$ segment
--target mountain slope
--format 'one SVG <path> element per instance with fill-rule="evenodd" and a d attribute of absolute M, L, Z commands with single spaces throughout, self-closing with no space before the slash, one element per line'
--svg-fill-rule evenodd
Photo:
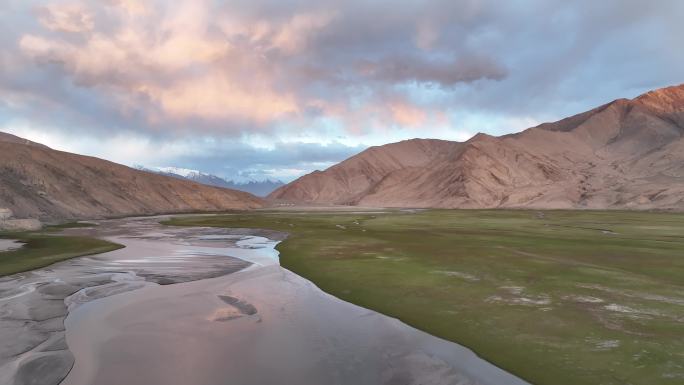
<path fill-rule="evenodd" d="M 257 208 L 263 205 L 262 200 L 248 193 L 208 186 L 197 183 L 136 170 L 100 159 L 57 151 L 4 133 L 0 138 L 0 207 L 10 208 L 17 218 L 63 219 L 147 214 L 173 212 L 204 211 Z"/>
<path fill-rule="evenodd" d="M 21 144 L 34 146 L 44 148 L 48 148 L 48 147 L 42 144 L 30 141 L 11 134 L 0 132 L 0 142 L 4 142 Z"/>
<path fill-rule="evenodd" d="M 269 198 L 305 202 L 352 204 L 368 194 L 387 176 L 394 172 L 415 168 L 424 168 L 436 159 L 447 156 L 449 152 L 459 147 L 461 143 L 438 140 L 425 140 L 415 139 L 376 147 L 372 147 L 322 172 L 316 171 L 278 189 L 269 195 Z"/>
<path fill-rule="evenodd" d="M 307 175 L 275 191 L 268 197 L 277 200 L 313 203 L 403 207 L 492 208 L 496 207 L 684 209 L 684 89 L 683 85 L 651 91 L 632 100 L 620 99 L 584 113 L 552 123 L 547 123 L 516 134 L 496 137 L 480 134 L 463 143 L 440 141 L 439 147 L 425 151 L 436 141 L 418 139 L 372 148 L 324 171 Z M 418 162 L 411 162 L 417 153 L 424 155 Z M 391 167 L 383 159 L 392 158 Z"/>

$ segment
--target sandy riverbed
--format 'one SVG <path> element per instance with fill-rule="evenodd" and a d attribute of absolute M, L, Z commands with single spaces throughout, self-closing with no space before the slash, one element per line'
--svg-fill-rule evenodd
<path fill-rule="evenodd" d="M 283 234 L 254 231 L 199 228 L 171 228 L 158 225 L 154 218 L 107 221 L 96 229 L 80 230 L 125 244 L 127 248 L 93 257 L 75 259 L 30 273 L 0 279 L 0 341 L 10 340 L 23 342 L 0 345 L 0 383 L 28 384 L 38 379 L 44 384 L 58 384 L 76 360 L 63 385 L 149 384 L 229 384 L 522 384 L 526 383 L 480 359 L 467 349 L 416 330 L 396 320 L 342 301 L 320 291 L 315 285 L 279 266 L 274 247 Z M 31 325 L 18 326 L 24 311 Z M 62 322 L 67 311 L 65 342 Z"/>

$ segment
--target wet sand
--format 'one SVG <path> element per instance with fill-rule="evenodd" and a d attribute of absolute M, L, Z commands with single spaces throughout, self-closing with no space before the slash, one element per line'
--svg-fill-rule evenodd
<path fill-rule="evenodd" d="M 484 361 L 465 348 L 418 331 L 396 320 L 342 301 L 323 292 L 310 282 L 280 267 L 274 247 L 284 234 L 255 231 L 197 228 L 172 228 L 159 226 L 153 218 L 110 221 L 96 229 L 82 230 L 125 244 L 127 248 L 93 257 L 71 260 L 19 277 L 0 281 L 0 338 L 5 339 L 18 329 L 10 324 L 5 305 L 21 303 L 34 309 L 31 322 L 39 326 L 49 320 L 55 330 L 27 342 L 0 365 L 0 383 L 28 384 L 38 379 L 41 384 L 57 384 L 70 368 L 75 356 L 75 364 L 63 383 L 67 385 L 148 384 L 299 384 L 521 384 L 525 382 Z M 46 311 L 49 300 L 63 304 L 64 308 L 55 305 L 52 313 L 37 317 L 35 311 Z M 11 280 L 18 289 L 12 295 L 6 288 Z M 61 324 L 68 307 L 65 338 Z M 253 237 L 249 233 L 271 237 Z"/>

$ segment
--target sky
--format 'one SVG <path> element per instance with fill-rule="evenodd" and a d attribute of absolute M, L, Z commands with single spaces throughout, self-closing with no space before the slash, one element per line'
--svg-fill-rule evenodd
<path fill-rule="evenodd" d="M 184 167 L 239 180 L 292 179 L 314 170 L 326 168 L 370 146 L 418 137 L 464 141 L 479 132 L 501 135 L 559 119 L 623 97 L 631 98 L 649 90 L 684 82 L 683 1 L 585 0 L 422 0 L 290 0 L 66 0 L 62 1 L 4 0 L 0 9 L 0 130 L 62 150 L 99 157 L 128 165 Z"/>

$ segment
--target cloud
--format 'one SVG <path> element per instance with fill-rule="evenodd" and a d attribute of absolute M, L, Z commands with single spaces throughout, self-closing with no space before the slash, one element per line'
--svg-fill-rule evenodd
<path fill-rule="evenodd" d="M 64 5 L 51 4 L 37 8 L 38 21 L 46 28 L 52 31 L 64 32 L 81 33 L 91 31 L 94 27 L 93 14 L 89 12 L 86 8 L 78 4 L 66 4 Z"/>
<path fill-rule="evenodd" d="M 365 146 L 356 144 L 345 144 L 335 141 L 324 144 L 318 143 L 308 143 L 300 141 L 271 143 L 268 147 L 261 147 L 247 138 L 240 140 L 229 138 L 218 139 L 208 136 L 165 138 L 152 138 L 132 132 L 123 131 L 112 134 L 104 140 L 74 132 L 50 131 L 28 125 L 15 124 L 6 128 L 5 131 L 36 142 L 47 144 L 54 149 L 69 152 L 101 157 L 130 166 L 170 166 L 201 170 L 230 179 L 238 180 L 251 179 L 255 180 L 272 179 L 291 180 L 315 169 L 324 169 L 363 150 Z"/>
<path fill-rule="evenodd" d="M 467 56 L 463 59 L 451 60 L 426 60 L 420 57 L 399 56 L 397 57 L 385 57 L 377 61 L 361 61 L 359 65 L 359 71 L 364 80 L 378 80 L 394 84 L 400 84 L 406 82 L 433 84 L 449 87 L 462 83 L 470 83 L 481 79 L 502 80 L 507 76 L 507 70 L 490 57 Z"/>
<path fill-rule="evenodd" d="M 143 0 L 104 0 L 105 4 L 107 4 L 114 7 L 118 7 L 130 15 L 138 15 L 148 12 L 148 7 L 144 4 L 147 3 Z"/>
<path fill-rule="evenodd" d="M 108 99 L 115 114 L 144 116 L 145 124 L 175 127 L 191 123 L 236 132 L 245 127 L 267 129 L 280 123 L 305 119 L 314 111 L 319 115 L 330 115 L 342 121 L 365 110 L 353 106 L 354 89 L 372 81 L 382 82 L 386 88 L 377 92 L 371 89 L 364 103 L 376 105 L 374 109 L 386 117 L 396 116 L 399 126 L 406 121 L 406 114 L 397 114 L 395 105 L 385 105 L 385 96 L 392 86 L 408 82 L 449 86 L 483 79 L 502 80 L 506 71 L 490 56 L 461 53 L 456 60 L 423 59 L 415 53 L 421 50 L 410 41 L 403 42 L 389 36 L 406 55 L 361 41 L 353 43 L 362 51 L 372 49 L 383 55 L 376 60 L 367 60 L 364 52 L 339 52 L 329 57 L 327 41 L 353 26 L 355 11 L 329 2 L 313 8 L 283 9 L 281 13 L 269 18 L 256 14 L 242 14 L 229 3 L 223 4 L 205 0 L 185 1 L 173 3 L 156 1 L 156 13 L 141 3 L 132 1 L 111 1 L 104 7 L 88 2 L 59 3 L 38 8 L 38 18 L 44 29 L 17 31 L 19 54 L 37 71 L 51 71 L 65 81 Z M 387 27 L 392 31 L 402 24 L 402 19 Z M 386 32 L 381 30 L 375 33 L 380 39 Z M 54 31 L 71 32 L 68 37 Z"/>

